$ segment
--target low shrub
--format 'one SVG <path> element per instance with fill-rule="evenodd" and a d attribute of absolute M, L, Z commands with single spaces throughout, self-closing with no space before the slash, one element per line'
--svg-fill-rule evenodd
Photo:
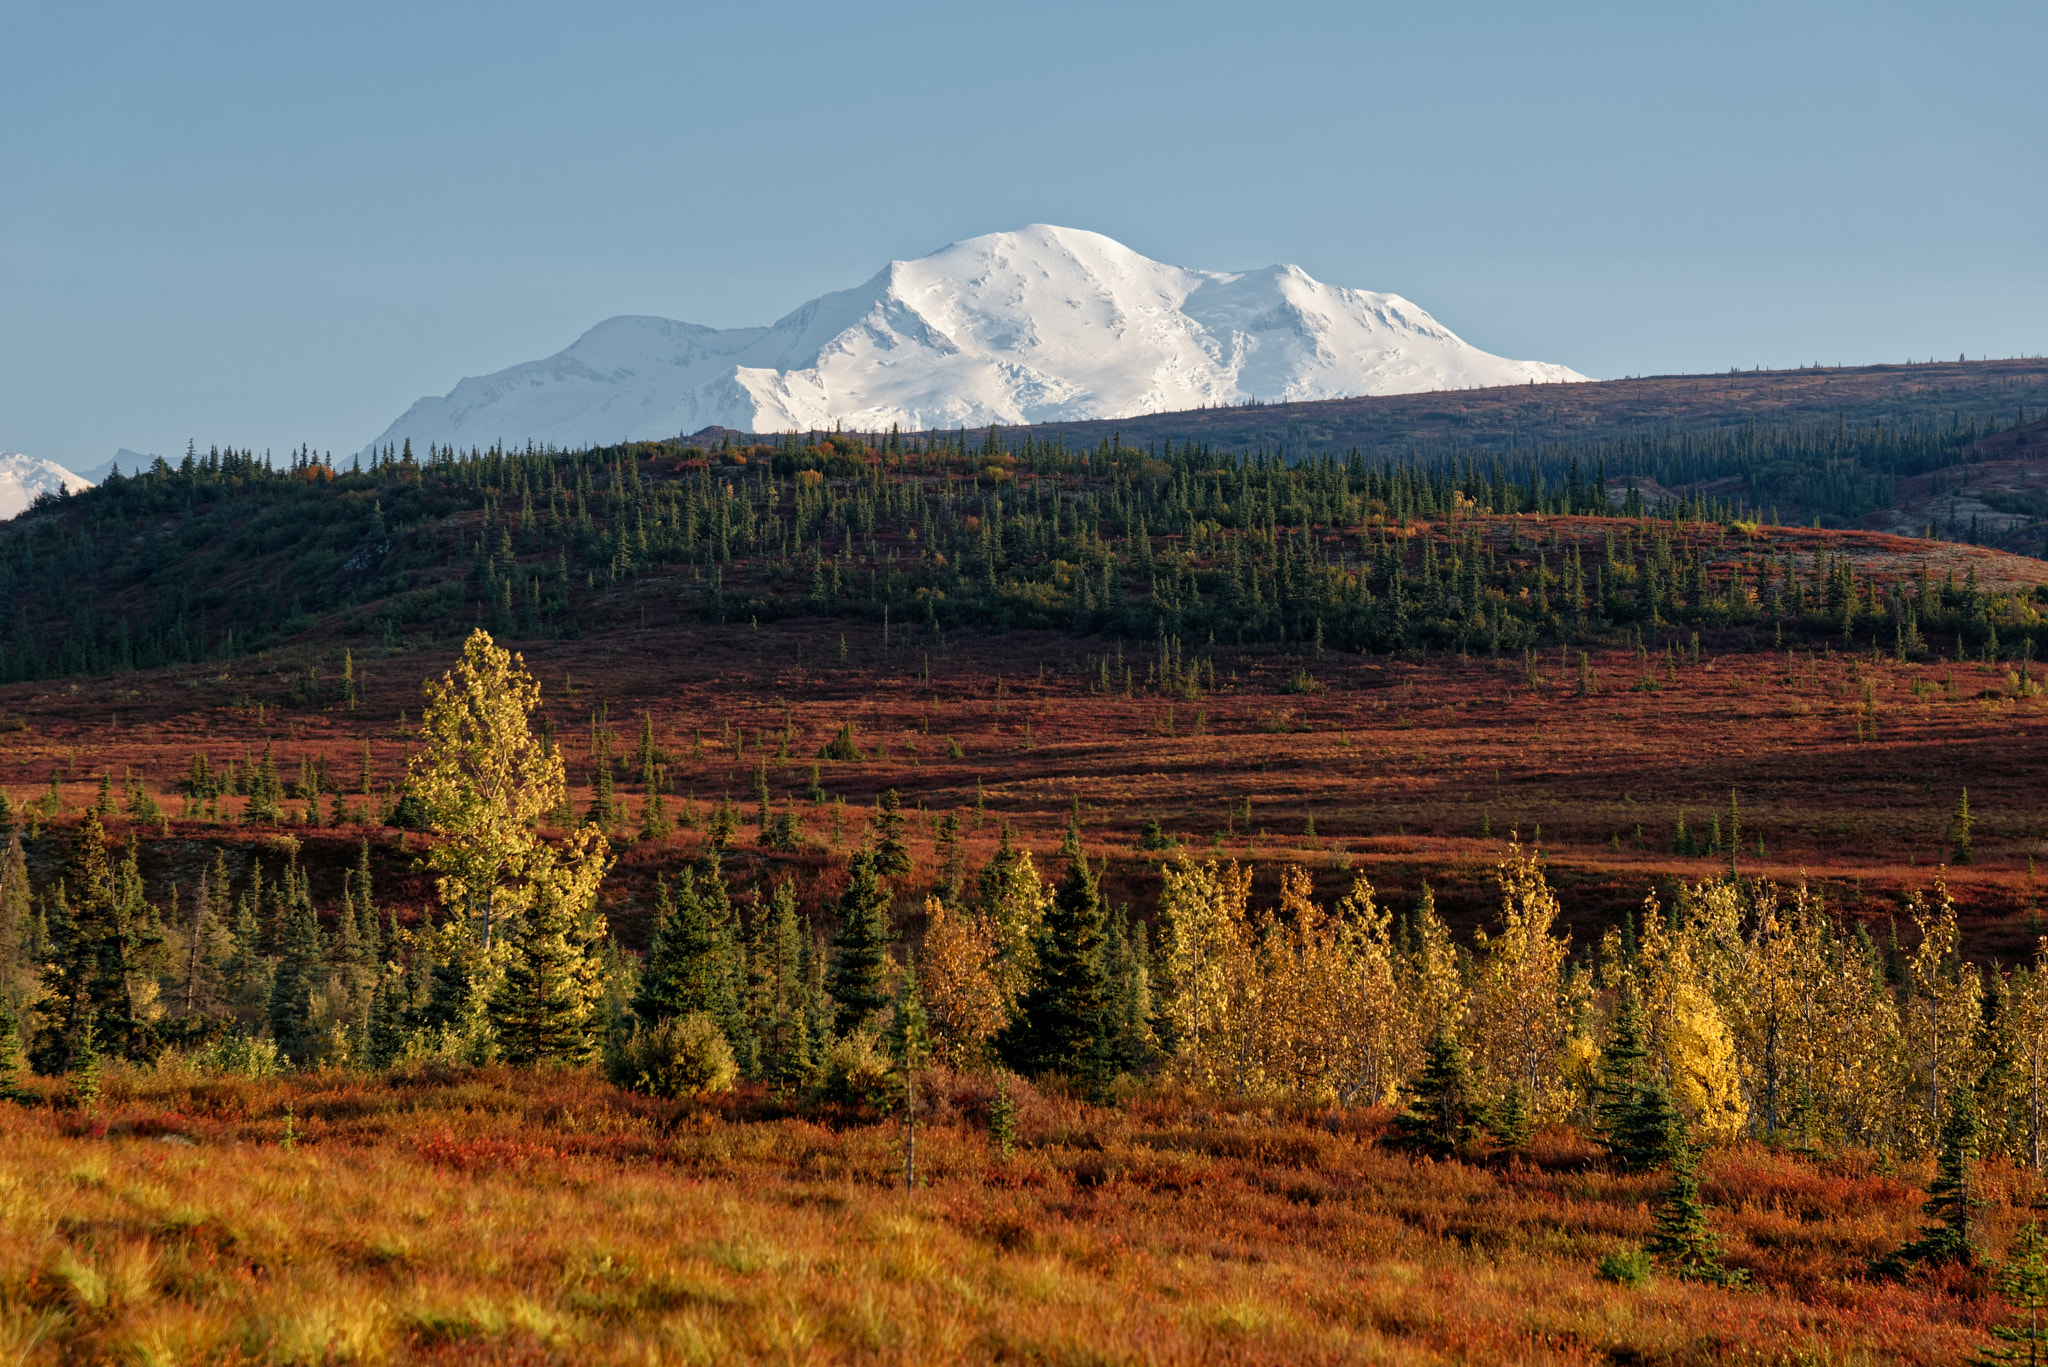
<path fill-rule="evenodd" d="M 701 1097 L 730 1091 L 738 1073 L 730 1043 L 708 1015 L 700 1012 L 665 1020 L 651 1027 L 637 1025 L 612 1058 L 608 1070 L 615 1085 L 661 1098 Z"/>
<path fill-rule="evenodd" d="M 887 1112 L 897 1095 L 893 1062 L 870 1030 L 857 1030 L 833 1043 L 826 1057 L 822 1080 L 823 1099 L 828 1102 Z"/>
<path fill-rule="evenodd" d="M 1627 1287 L 1638 1288 L 1648 1284 L 1653 1274 L 1653 1264 L 1649 1254 L 1641 1250 L 1621 1250 L 1603 1256 L 1598 1263 L 1598 1274 L 1602 1279 Z"/>

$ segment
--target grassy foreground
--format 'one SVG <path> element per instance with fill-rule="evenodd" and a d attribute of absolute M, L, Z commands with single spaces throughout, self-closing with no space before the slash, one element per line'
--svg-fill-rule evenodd
<path fill-rule="evenodd" d="M 1237 1110 L 1155 1094 L 1103 1109 L 1017 1087 L 1019 1144 L 1008 1159 L 989 1141 L 987 1080 L 936 1075 L 917 1146 L 924 1186 L 902 1190 L 902 1130 L 894 1120 L 781 1116 L 760 1095 L 727 1097 L 720 1109 L 618 1093 L 591 1074 L 488 1071 L 377 1078 L 338 1073 L 256 1082 L 166 1070 L 112 1072 L 95 1114 L 42 1105 L 0 1107 L 0 1363 L 825 1362 L 1954 1363 L 1978 1347 L 2003 1308 L 1979 1275 L 1873 1283 L 1862 1269 L 1917 1228 L 1920 1172 L 1886 1175 L 1854 1157 L 1820 1160 L 1739 1145 L 1707 1160 L 1705 1191 L 1732 1263 L 1751 1270 L 1757 1286 L 1730 1292 L 1659 1278 L 1636 1290 L 1598 1279 L 1599 1256 L 1646 1241 L 1664 1178 L 1612 1176 L 1569 1131 L 1543 1133 L 1527 1161 L 1432 1165 L 1379 1147 L 1385 1112 Z M 1986 1164 L 1985 1244 L 2002 1253 L 2032 1191 L 2023 1174 Z"/>

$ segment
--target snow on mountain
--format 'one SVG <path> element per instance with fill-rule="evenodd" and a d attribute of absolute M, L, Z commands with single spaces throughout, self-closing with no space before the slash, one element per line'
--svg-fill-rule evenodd
<path fill-rule="evenodd" d="M 27 510 L 40 494 L 68 490 L 74 494 L 93 487 L 93 483 L 51 461 L 25 455 L 0 452 L 0 520 L 10 519 Z"/>
<path fill-rule="evenodd" d="M 603 321 L 555 356 L 459 383 L 447 396 L 423 398 L 381 435 L 374 446 L 545 442 L 560 445 L 675 436 L 713 425 L 760 433 L 831 427 L 905 430 L 1108 418 L 1217 405 L 1585 380 L 1563 365 L 1500 358 L 1473 348 L 1406 298 L 1328 286 L 1287 264 L 1233 275 L 1156 263 L 1102 234 L 1034 225 L 955 243 L 919 260 L 893 262 L 863 285 L 810 301 L 769 327 L 719 330 L 655 317 L 623 316 Z"/>

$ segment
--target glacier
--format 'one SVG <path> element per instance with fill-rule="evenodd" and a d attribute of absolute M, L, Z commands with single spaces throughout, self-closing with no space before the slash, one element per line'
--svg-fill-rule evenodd
<path fill-rule="evenodd" d="M 860 432 L 1053 423 L 1264 401 L 1279 402 L 1587 379 L 1564 365 L 1500 358 L 1473 347 L 1402 296 L 1327 286 L 1291 264 L 1231 274 L 1161 264 L 1101 234 L 1045 224 L 959 241 L 917 260 L 892 262 L 863 285 L 810 300 L 769 327 L 718 329 L 653 316 L 619 316 L 601 322 L 554 356 L 462 381 L 446 395 L 420 399 L 363 451 L 398 445 L 586 444 L 678 437 L 712 426 L 762 433 L 842 428 Z"/>

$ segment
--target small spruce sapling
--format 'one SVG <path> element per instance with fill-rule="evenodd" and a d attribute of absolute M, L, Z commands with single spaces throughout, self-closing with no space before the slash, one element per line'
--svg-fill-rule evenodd
<path fill-rule="evenodd" d="M 928 1062 L 931 1052 L 930 1027 L 916 979 L 915 964 L 905 966 L 900 984 L 890 1036 L 891 1048 L 902 1076 L 904 1097 L 904 1177 L 906 1190 L 914 1190 L 917 1184 L 916 1167 L 916 1084 L 919 1072 Z"/>
<path fill-rule="evenodd" d="M 1967 787 L 1961 791 L 1958 803 L 1952 814 L 1947 834 L 1952 847 L 1951 863 L 1959 866 L 1971 864 L 1973 860 L 1972 829 L 1975 820 L 1969 809 Z"/>
<path fill-rule="evenodd" d="M 1724 1286 L 1738 1286 L 1748 1281 L 1747 1272 L 1720 1266 L 1720 1239 L 1705 1222 L 1705 1206 L 1700 1197 L 1696 1155 L 1690 1143 L 1680 1140 L 1674 1144 L 1671 1159 L 1673 1185 L 1655 1212 L 1655 1235 L 1645 1250 L 1662 1261 L 1678 1277 Z"/>
<path fill-rule="evenodd" d="M 1997 1343 L 1974 1358 L 1974 1367 L 2006 1367 L 2010 1364 L 2025 1364 L 2029 1367 L 2048 1367 L 2048 1259 L 2043 1259 L 2048 1246 L 2037 1221 L 2031 1221 L 2021 1229 L 1997 1282 L 2010 1307 L 2006 1320 L 1989 1331 Z"/>

